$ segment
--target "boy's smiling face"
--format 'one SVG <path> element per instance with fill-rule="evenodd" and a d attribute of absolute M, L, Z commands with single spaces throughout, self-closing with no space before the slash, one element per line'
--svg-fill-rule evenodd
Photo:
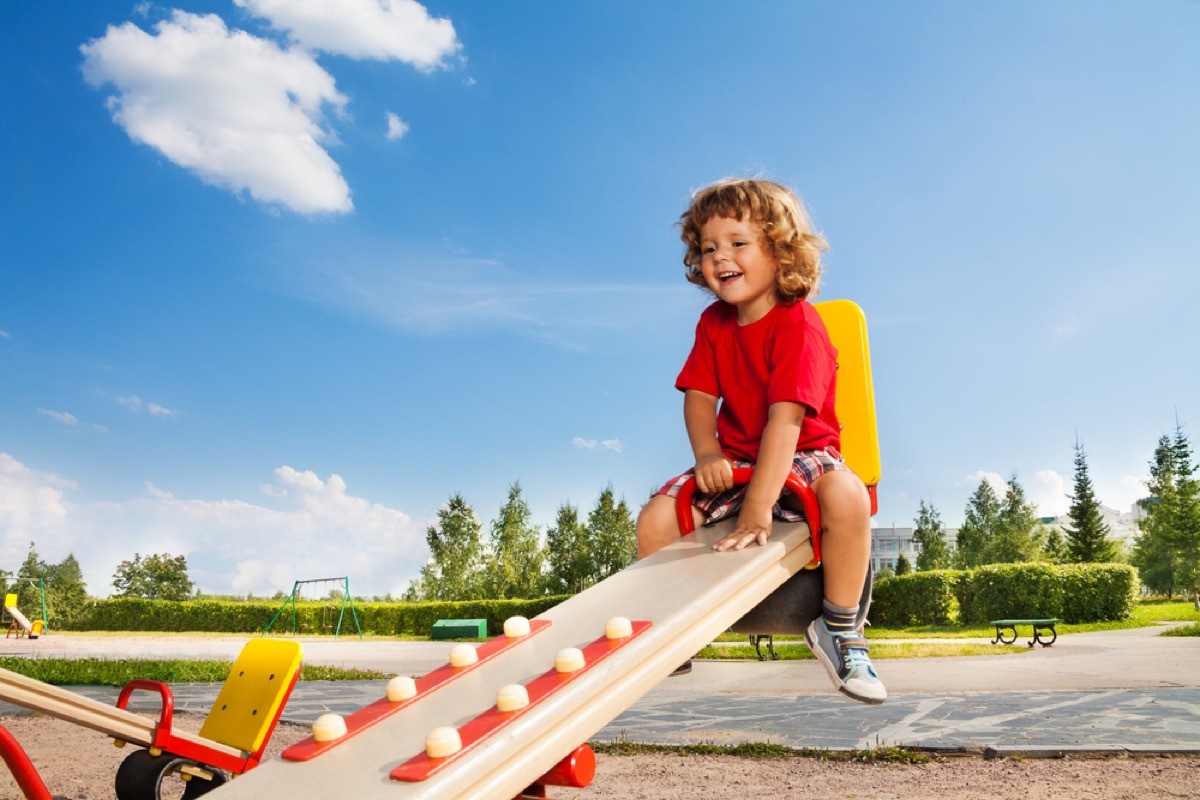
<path fill-rule="evenodd" d="M 779 301 L 776 279 L 778 264 L 764 241 L 761 226 L 748 218 L 742 219 L 714 216 L 700 227 L 701 272 L 708 286 L 718 298 L 737 308 L 739 324 L 744 325 L 754 322 L 766 315 Z"/>

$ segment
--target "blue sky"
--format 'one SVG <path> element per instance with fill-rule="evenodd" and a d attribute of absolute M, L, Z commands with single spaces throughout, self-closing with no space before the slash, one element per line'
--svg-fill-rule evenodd
<path fill-rule="evenodd" d="M 693 189 L 724 176 L 764 175 L 798 189 L 830 245 L 821 297 L 855 299 L 869 316 L 884 469 L 877 525 L 909 525 L 922 498 L 954 526 L 978 481 L 1016 475 L 1047 515 L 1066 510 L 1076 435 L 1083 441 L 1101 501 L 1124 510 L 1139 496 L 1155 442 L 1179 421 L 1197 442 L 1200 255 L 1200 2 L 628 2 L 384 3 L 380 0 L 183 0 L 167 3 L 77 2 L 0 4 L 0 568 L 16 569 L 31 542 L 51 562 L 75 552 L 93 594 L 109 594 L 115 565 L 135 552 L 183 554 L 205 592 L 273 593 L 299 579 L 348 574 L 354 593 L 401 592 L 425 560 L 424 529 L 452 493 L 461 493 L 487 524 L 516 480 L 543 527 L 565 501 L 587 511 L 608 483 L 636 509 L 654 486 L 691 464 L 673 384 L 706 297 L 683 280 L 675 223 Z"/>

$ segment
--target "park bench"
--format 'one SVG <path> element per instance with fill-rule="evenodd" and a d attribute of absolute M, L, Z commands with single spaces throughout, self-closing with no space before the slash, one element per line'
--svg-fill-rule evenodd
<path fill-rule="evenodd" d="M 1018 637 L 1017 625 L 1031 625 L 1033 632 L 1033 639 L 1027 643 L 1030 648 L 1039 643 L 1044 647 L 1052 645 L 1057 638 L 1056 625 L 1062 622 L 1062 619 L 1009 619 L 993 620 L 989 623 L 995 627 L 996 635 L 992 643 L 1012 644 Z M 1045 638 L 1048 632 L 1049 639 Z"/>

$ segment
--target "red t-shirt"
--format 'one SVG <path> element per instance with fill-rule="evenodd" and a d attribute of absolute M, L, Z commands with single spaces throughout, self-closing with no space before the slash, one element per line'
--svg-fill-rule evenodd
<path fill-rule="evenodd" d="M 831 446 L 840 449 L 840 426 L 834 410 L 837 353 L 818 313 L 810 303 L 802 300 L 789 304 L 778 303 L 762 319 L 745 326 L 738 325 L 736 307 L 718 300 L 703 311 L 697 326 L 694 346 L 675 384 L 680 391 L 696 390 L 721 398 L 716 429 L 723 452 L 731 459 L 756 462 L 770 404 L 787 401 L 803 404 L 805 412 L 797 442 L 796 450 L 818 450 Z"/>

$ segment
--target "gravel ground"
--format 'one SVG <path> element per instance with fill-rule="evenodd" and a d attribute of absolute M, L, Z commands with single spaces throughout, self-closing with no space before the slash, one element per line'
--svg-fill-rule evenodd
<path fill-rule="evenodd" d="M 1097 800 L 1147 800 L 1200 797 L 1200 755 L 1159 757 L 1046 760 L 985 760 L 975 757 L 955 757 L 918 765 L 828 763 L 811 759 L 761 761 L 731 757 L 658 755 L 618 756 L 599 755 L 596 781 L 584 790 L 550 788 L 549 794 L 559 800 L 605 798 L 632 800 L 676 800 L 680 798 L 728 800 L 732 798 L 805 796 L 859 800 L 996 800 L 1002 798 Z M 113 780 L 118 766 L 129 750 L 115 748 L 108 737 L 52 718 L 26 715 L 0 718 L 0 722 L 22 743 L 53 795 L 80 800 L 115 800 Z M 282 724 L 276 732 L 268 752 L 269 758 L 308 735 L 308 727 Z M 0 800 L 22 800 L 14 780 L 6 773 L 0 777 Z M 177 715 L 181 728 L 196 729 L 200 720 Z"/>

